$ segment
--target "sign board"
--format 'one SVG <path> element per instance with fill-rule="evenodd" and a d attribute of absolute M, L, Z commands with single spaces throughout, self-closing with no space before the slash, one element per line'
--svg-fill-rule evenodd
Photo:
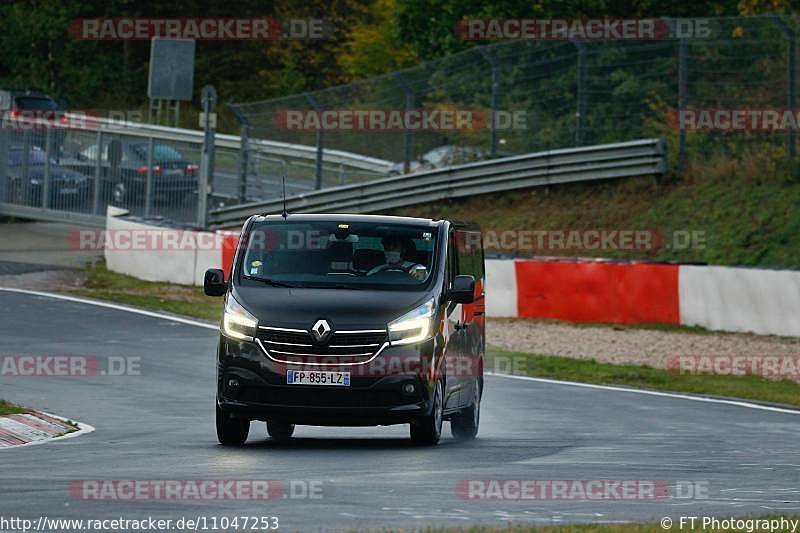
<path fill-rule="evenodd" d="M 216 129 L 217 121 L 217 113 L 210 113 L 208 116 L 209 128 Z M 202 111 L 199 115 L 199 128 L 204 129 L 206 125 L 206 113 Z"/>
<path fill-rule="evenodd" d="M 195 41 L 191 39 L 176 39 L 154 38 L 151 42 L 151 49 L 149 69 L 148 94 L 150 99 L 158 99 L 188 101 L 192 98 L 195 49 Z"/>

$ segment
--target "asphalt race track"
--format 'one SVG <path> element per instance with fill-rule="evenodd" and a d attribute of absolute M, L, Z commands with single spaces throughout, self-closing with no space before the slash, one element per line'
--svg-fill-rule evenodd
<path fill-rule="evenodd" d="M 0 516 L 36 519 L 40 516 L 83 519 L 278 516 L 282 531 L 383 527 L 466 526 L 475 524 L 658 521 L 663 517 L 696 516 L 786 515 L 800 512 L 800 414 L 678 398 L 491 376 L 487 378 L 479 440 L 464 445 L 447 436 L 436 448 L 412 447 L 406 425 L 386 428 L 331 428 L 299 427 L 290 445 L 268 441 L 263 424 L 253 423 L 248 444 L 241 450 L 217 445 L 213 420 L 216 331 L 208 328 L 119 310 L 27 294 L 0 291 L 0 356 L 62 354 L 141 358 L 141 376 L 39 377 L 0 376 L 0 397 L 95 426 L 96 431 L 70 439 L 0 452 Z M 293 481 L 322 481 L 322 498 L 279 498 L 268 501 L 84 501 L 70 495 L 71 482 L 88 479 L 271 479 L 286 487 Z M 478 501 L 459 499 L 454 488 L 461 479 L 512 479 L 552 480 L 657 480 L 667 484 L 670 496 L 652 501 Z M 708 495 L 678 498 L 678 483 L 682 487 L 706 487 Z"/>

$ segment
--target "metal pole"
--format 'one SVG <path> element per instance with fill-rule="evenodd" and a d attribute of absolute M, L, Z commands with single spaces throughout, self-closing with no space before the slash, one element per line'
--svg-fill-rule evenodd
<path fill-rule="evenodd" d="M 583 42 L 577 41 L 572 41 L 578 50 L 576 74 L 576 119 L 575 142 L 575 146 L 582 146 L 584 139 L 585 101 L 585 86 L 586 64 L 586 46 Z"/>
<path fill-rule="evenodd" d="M 154 154 L 154 141 L 153 137 L 148 137 L 147 160 L 147 166 L 145 190 L 145 204 L 144 215 L 146 219 L 151 216 L 151 207 L 153 204 L 153 176 Z"/>
<path fill-rule="evenodd" d="M 26 187 L 21 190 L 30 190 L 29 162 L 31 146 L 30 137 L 30 131 L 25 131 L 23 135 L 23 153 L 21 170 L 22 178 L 20 185 L 20 187 Z M 27 203 L 26 199 L 27 193 L 22 198 L 23 203 Z"/>
<path fill-rule="evenodd" d="M 239 184 L 238 191 L 239 203 L 245 203 L 247 200 L 247 178 L 249 171 L 249 147 L 250 125 L 248 118 L 242 113 L 237 104 L 229 103 L 228 106 L 234 114 L 240 125 L 239 169 Z"/>
<path fill-rule="evenodd" d="M 406 128 L 404 132 L 404 174 L 409 174 L 411 171 L 411 161 L 413 158 L 413 130 Z M 414 109 L 415 105 L 415 95 L 400 73 L 395 73 L 394 77 L 398 85 L 405 94 L 405 110 L 410 111 Z"/>
<path fill-rule="evenodd" d="M 788 46 L 787 63 L 787 108 L 793 112 L 795 107 L 796 91 L 796 32 L 777 15 L 772 15 L 772 19 L 775 25 L 779 28 L 786 38 Z M 789 128 L 787 134 L 787 145 L 789 157 L 793 159 L 796 155 L 796 130 L 793 128 Z"/>
<path fill-rule="evenodd" d="M 97 142 L 97 147 L 95 167 L 92 213 L 98 215 L 103 214 L 99 212 L 100 206 L 100 198 L 102 174 L 102 164 L 101 160 L 102 156 L 103 138 L 103 132 L 98 130 L 96 142 Z"/>
<path fill-rule="evenodd" d="M 315 176 L 315 189 L 319 191 L 322 187 L 323 181 L 323 168 L 324 144 L 323 131 L 321 127 L 316 130 L 316 153 Z M 311 106 L 318 111 L 322 111 L 322 109 L 315 97 L 310 93 L 304 93 L 304 95 Z"/>
<path fill-rule="evenodd" d="M 0 202 L 4 202 L 7 201 L 7 189 L 8 185 L 7 180 L 8 144 L 8 132 L 0 127 Z"/>
<path fill-rule="evenodd" d="M 499 104 L 500 77 L 499 66 L 494 55 L 487 51 L 486 46 L 479 46 L 478 49 L 484 59 L 490 64 L 492 76 L 491 113 L 490 148 L 490 154 L 492 158 L 497 157 L 497 115 Z"/>
<path fill-rule="evenodd" d="M 41 203 L 42 207 L 46 209 L 51 207 L 49 199 L 50 194 L 51 176 L 50 154 L 52 150 L 52 137 L 51 132 L 48 128 L 45 132 L 45 153 L 44 172 L 42 186 L 42 196 Z"/>
<path fill-rule="evenodd" d="M 789 40 L 788 67 L 787 107 L 794 113 L 796 97 L 796 34 L 792 31 Z M 796 157 L 796 129 L 790 128 L 788 132 L 788 150 L 790 158 Z"/>
<path fill-rule="evenodd" d="M 215 88 L 211 85 L 207 85 L 203 87 L 201 94 L 203 110 L 205 114 L 204 129 L 204 138 L 198 186 L 197 225 L 202 228 L 207 227 L 208 213 L 208 204 L 209 186 L 213 179 L 215 139 L 215 129 L 212 120 L 212 114 L 214 110 L 217 98 L 217 94 Z"/>
<path fill-rule="evenodd" d="M 248 147 L 249 143 L 249 135 L 250 127 L 248 123 L 244 122 L 241 126 L 240 159 L 240 176 L 239 199 L 239 203 L 245 203 L 247 200 L 247 178 L 249 163 L 249 151 Z"/>
<path fill-rule="evenodd" d="M 686 129 L 680 126 L 681 111 L 686 110 L 688 102 L 688 39 L 680 39 L 679 44 L 679 75 L 678 98 L 678 115 L 679 136 L 678 159 L 678 176 L 682 175 L 685 170 L 687 157 L 686 150 Z"/>

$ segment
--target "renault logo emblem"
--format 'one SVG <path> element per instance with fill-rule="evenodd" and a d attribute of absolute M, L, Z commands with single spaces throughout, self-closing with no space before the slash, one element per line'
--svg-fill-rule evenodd
<path fill-rule="evenodd" d="M 311 329 L 311 333 L 318 342 L 325 340 L 330 333 L 331 332 L 331 328 L 328 322 L 324 319 L 320 319 L 315 323 Z"/>

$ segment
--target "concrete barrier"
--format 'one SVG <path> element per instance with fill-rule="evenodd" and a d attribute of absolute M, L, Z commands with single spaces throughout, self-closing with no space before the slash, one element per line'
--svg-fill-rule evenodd
<path fill-rule="evenodd" d="M 738 331 L 790 336 L 800 336 L 800 271 L 710 266 L 687 266 L 680 266 L 680 311 L 682 324 L 702 326 L 714 330 Z"/>
<path fill-rule="evenodd" d="M 612 261 L 596 259 L 536 258 L 525 260 L 486 260 L 486 314 L 490 317 L 527 317 L 582 322 L 682 324 L 716 330 L 737 331 L 800 337 L 800 271 L 662 264 L 639 261 Z M 125 211 L 110 207 L 107 214 L 107 232 L 137 233 L 158 232 L 167 240 L 180 243 L 178 249 L 160 246 L 128 249 L 111 247 L 104 251 L 109 270 L 151 281 L 162 281 L 190 285 L 202 285 L 206 268 L 221 268 L 229 275 L 239 235 L 236 231 L 206 232 L 159 227 L 126 218 Z"/>
<path fill-rule="evenodd" d="M 108 269 L 149 281 L 162 281 L 187 285 L 202 285 L 206 268 L 223 268 L 224 244 L 231 239 L 224 233 L 177 229 L 153 225 L 127 218 L 128 211 L 110 206 L 107 211 L 104 255 Z"/>

